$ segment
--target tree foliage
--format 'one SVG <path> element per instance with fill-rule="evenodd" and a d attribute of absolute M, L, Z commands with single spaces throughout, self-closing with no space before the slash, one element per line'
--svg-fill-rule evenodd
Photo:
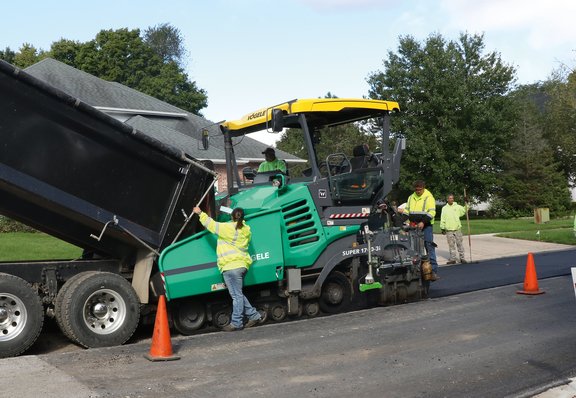
<path fill-rule="evenodd" d="M 554 151 L 555 157 L 560 163 L 564 175 L 570 181 L 572 186 L 576 186 L 576 71 L 558 71 L 555 77 L 545 84 L 543 89 L 546 94 L 546 100 L 542 116 L 544 121 L 544 135 L 549 142 Z"/>
<path fill-rule="evenodd" d="M 515 69 L 503 63 L 497 52 L 485 53 L 483 35 L 461 34 L 458 41 L 447 41 L 439 34 L 432 34 L 422 44 L 410 36 L 400 37 L 397 52 L 390 51 L 383 63 L 384 70 L 371 73 L 367 79 L 370 86 L 369 96 L 376 99 L 395 100 L 400 103 L 401 113 L 392 118 L 392 130 L 407 137 L 407 149 L 403 155 L 400 188 L 408 192 L 414 179 L 424 179 L 430 188 L 438 197 L 450 192 L 461 192 L 465 187 L 471 195 L 481 199 L 486 199 L 494 186 L 502 167 L 500 158 L 509 145 L 516 115 L 511 100 L 507 95 L 514 81 Z"/>
<path fill-rule="evenodd" d="M 167 24 L 147 29 L 148 41 L 141 37 L 139 29 L 129 30 L 125 28 L 116 30 L 101 30 L 94 39 L 84 43 L 65 39 L 54 42 L 48 52 L 39 51 L 30 44 L 25 44 L 13 57 L 14 64 L 21 68 L 27 67 L 46 57 L 50 57 L 103 79 L 120 83 L 193 113 L 200 114 L 200 110 L 207 106 L 207 93 L 202 89 L 198 88 L 195 82 L 191 80 L 180 65 L 181 59 L 177 58 L 185 53 L 179 31 Z M 165 48 L 171 52 L 161 53 L 163 38 L 165 42 Z M 164 36 L 159 35 L 162 31 Z"/>
<path fill-rule="evenodd" d="M 0 50 L 0 59 L 1 59 L 9 63 L 14 64 L 15 52 L 10 49 L 10 47 L 6 47 L 5 50 Z"/>
<path fill-rule="evenodd" d="M 13 64 L 20 68 L 24 68 L 29 66 L 43 59 L 46 55 L 43 50 L 38 50 L 32 45 L 28 43 L 24 43 L 17 53 L 13 56 Z"/>
<path fill-rule="evenodd" d="M 180 31 L 180 30 L 167 23 L 163 23 L 156 26 L 147 28 L 144 32 L 144 42 L 153 49 L 156 54 L 161 58 L 164 63 L 174 62 L 180 66 L 183 66 L 186 53 L 184 45 L 184 40 Z"/>
<path fill-rule="evenodd" d="M 567 179 L 561 171 L 560 163 L 555 160 L 554 153 L 544 136 L 541 114 L 534 100 L 539 89 L 535 86 L 525 86 L 516 91 L 513 96 L 519 109 L 519 117 L 516 125 L 510 150 L 504 153 L 503 160 L 503 170 L 499 179 L 499 185 L 496 195 L 503 210 L 510 215 L 518 216 L 531 214 L 534 208 L 547 207 L 556 212 L 568 209 L 570 205 L 570 193 L 568 189 Z"/>

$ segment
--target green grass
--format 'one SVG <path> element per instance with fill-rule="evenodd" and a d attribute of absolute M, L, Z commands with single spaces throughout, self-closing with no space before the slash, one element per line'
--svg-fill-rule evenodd
<path fill-rule="evenodd" d="M 572 228 L 563 228 L 559 229 L 552 229 L 540 230 L 539 235 L 534 231 L 522 231 L 500 234 L 496 235 L 509 238 L 529 240 L 572 245 L 576 245 L 576 238 L 574 235 Z"/>
<path fill-rule="evenodd" d="M 576 239 L 573 232 L 574 218 L 555 219 L 543 224 L 535 224 L 533 218 L 513 219 L 495 219 L 470 219 L 470 231 L 471 235 L 480 234 L 495 233 L 505 237 L 565 244 L 576 245 Z M 14 233 L 0 233 L 0 261 L 50 260 L 55 259 L 74 259 L 81 257 L 82 249 L 69 244 L 43 233 L 36 233 L 16 232 Z M 464 234 L 468 235 L 468 226 L 465 217 L 462 221 L 462 230 Z M 434 233 L 440 233 L 440 223 L 437 219 L 434 226 Z M 539 236 L 535 233 L 540 230 Z"/>
<path fill-rule="evenodd" d="M 38 260 L 73 259 L 80 257 L 82 253 L 82 249 L 43 233 L 13 232 L 15 233 L 0 233 L 0 261 L 17 261 Z"/>
<path fill-rule="evenodd" d="M 568 218 L 554 219 L 542 224 L 535 224 L 534 218 L 508 219 L 474 219 L 470 220 L 470 235 L 493 233 L 503 237 L 563 244 L 576 245 L 576 238 L 573 231 L 574 221 L 574 217 L 566 217 Z M 462 221 L 462 230 L 463 234 L 468 235 L 468 224 L 465 218 Z M 437 220 L 434 225 L 434 233 L 441 233 L 440 224 Z"/>
<path fill-rule="evenodd" d="M 470 220 L 470 235 L 482 234 L 514 232 L 521 231 L 526 232 L 533 231 L 534 233 L 539 230 L 542 231 L 560 229 L 565 229 L 571 233 L 574 223 L 574 218 L 569 218 L 555 219 L 543 224 L 535 224 L 533 218 L 523 218 L 519 219 L 474 219 Z M 468 227 L 466 219 L 462 218 L 462 233 L 468 235 Z M 440 222 L 436 219 L 434 226 L 434 233 L 440 233 Z M 536 238 L 537 241 L 537 236 L 533 236 Z"/>

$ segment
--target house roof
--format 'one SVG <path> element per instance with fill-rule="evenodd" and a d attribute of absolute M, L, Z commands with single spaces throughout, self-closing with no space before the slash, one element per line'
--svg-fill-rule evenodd
<path fill-rule="evenodd" d="M 192 154 L 190 153 L 198 154 L 197 159 L 202 160 L 225 159 L 225 152 L 216 147 L 211 146 L 206 150 L 203 149 L 200 141 L 190 136 L 183 134 L 164 125 L 139 115 L 130 118 L 125 123 L 134 127 L 144 133 L 155 138 L 159 141 L 164 142 L 175 147 L 183 149 L 185 153 Z"/>
<path fill-rule="evenodd" d="M 51 58 L 47 58 L 26 68 L 26 72 L 43 81 L 94 107 L 126 108 L 162 112 L 183 113 L 184 111 L 167 103 L 118 83 L 107 81 Z"/>
<path fill-rule="evenodd" d="M 208 120 L 116 82 L 107 81 L 53 59 L 47 58 L 25 69 L 27 73 L 106 113 L 112 114 L 121 112 L 129 116 L 125 123 L 135 127 L 143 133 L 183 151 L 196 159 L 209 159 L 217 163 L 225 160 L 224 151 L 224 141 L 218 125 Z M 267 145 L 244 135 L 244 137 L 233 139 L 236 157 L 252 160 L 264 159 L 262 153 Z M 203 129 L 207 129 L 210 137 L 210 147 L 206 152 L 199 144 Z M 276 151 L 278 158 L 288 161 L 302 161 L 300 158 L 277 149 Z"/>

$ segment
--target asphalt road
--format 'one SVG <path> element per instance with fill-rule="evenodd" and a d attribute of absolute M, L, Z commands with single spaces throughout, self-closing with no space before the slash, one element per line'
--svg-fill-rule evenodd
<path fill-rule="evenodd" d="M 284 323 L 265 325 L 233 333 L 214 333 L 172 338 L 173 348 L 183 358 L 173 362 L 150 362 L 142 357 L 149 349 L 149 342 L 104 349 L 83 350 L 0 360 L 0 371 L 7 376 L 0 397 L 131 397 L 331 397 L 368 396 L 391 397 L 509 397 L 530 396 L 576 375 L 576 301 L 569 271 L 574 262 L 574 250 L 534 255 L 541 289 L 547 293 L 536 296 L 518 295 L 526 262 L 525 256 L 441 268 L 441 279 L 433 287 L 434 296 L 443 296 L 420 302 Z M 499 286 L 466 293 L 462 291 L 480 289 L 486 279 Z"/>

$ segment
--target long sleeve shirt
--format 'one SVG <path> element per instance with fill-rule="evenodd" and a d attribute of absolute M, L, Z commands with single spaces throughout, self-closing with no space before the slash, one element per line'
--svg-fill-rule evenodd
<path fill-rule="evenodd" d="M 234 269 L 244 267 L 248 269 L 252 262 L 251 257 L 248 252 L 248 247 L 251 237 L 251 231 L 249 226 L 244 223 L 242 228 L 236 230 L 236 222 L 217 222 L 207 215 L 203 211 L 200 215 L 200 221 L 205 228 L 210 232 L 218 236 L 216 253 L 217 255 L 217 264 L 220 272 L 228 271 Z"/>
<path fill-rule="evenodd" d="M 434 224 L 434 219 L 436 212 L 436 206 L 435 199 L 431 193 L 431 192 L 426 189 L 425 188 L 421 195 L 414 193 L 408 198 L 404 213 L 408 215 L 411 214 L 420 214 L 426 217 L 431 225 Z"/>
<path fill-rule="evenodd" d="M 462 226 L 461 223 L 460 218 L 466 214 L 466 208 L 460 205 L 453 201 L 452 205 L 448 204 L 442 207 L 440 227 L 444 230 L 453 231 L 460 230 Z"/>

